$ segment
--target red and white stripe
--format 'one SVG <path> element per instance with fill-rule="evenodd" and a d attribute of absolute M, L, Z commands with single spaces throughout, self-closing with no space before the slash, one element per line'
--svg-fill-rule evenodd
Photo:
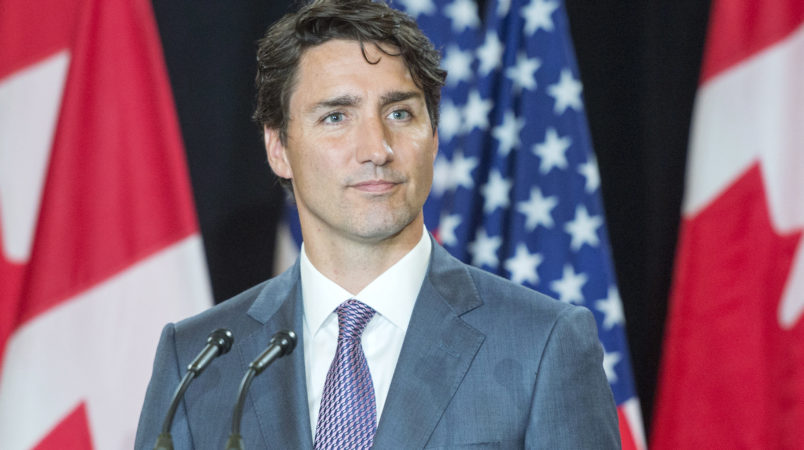
<path fill-rule="evenodd" d="M 0 157 L 0 449 L 131 448 L 160 329 L 167 322 L 198 312 L 212 304 L 209 283 L 193 206 L 181 137 L 149 0 L 46 0 L 38 2 L 0 0 Z"/>
<path fill-rule="evenodd" d="M 642 450 L 646 449 L 646 439 L 643 425 L 643 419 L 640 404 L 638 398 L 632 397 L 621 404 L 617 405 L 618 416 L 622 450 Z"/>

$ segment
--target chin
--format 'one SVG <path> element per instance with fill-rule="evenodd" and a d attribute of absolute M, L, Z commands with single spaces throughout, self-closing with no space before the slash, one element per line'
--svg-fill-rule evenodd
<path fill-rule="evenodd" d="M 415 219 L 416 215 L 406 215 L 403 217 L 389 217 L 388 220 L 367 220 L 360 223 L 354 224 L 352 233 L 367 241 L 382 241 L 399 235 L 409 227 Z M 371 217 L 371 215 L 363 216 L 364 217 Z"/>

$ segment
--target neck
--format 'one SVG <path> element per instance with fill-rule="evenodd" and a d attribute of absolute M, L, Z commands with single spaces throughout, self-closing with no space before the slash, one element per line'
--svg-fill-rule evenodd
<path fill-rule="evenodd" d="M 417 218 L 396 235 L 379 241 L 364 241 L 349 239 L 340 239 L 329 236 L 323 238 L 321 233 L 304 233 L 304 227 L 302 227 L 305 245 L 305 251 L 311 263 L 325 276 L 352 294 L 356 294 L 363 290 L 367 285 L 392 266 L 413 249 L 420 240 L 423 232 L 423 221 L 421 213 Z"/>

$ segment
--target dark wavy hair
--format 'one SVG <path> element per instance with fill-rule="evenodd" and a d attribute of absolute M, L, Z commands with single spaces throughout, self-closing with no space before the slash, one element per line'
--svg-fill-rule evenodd
<path fill-rule="evenodd" d="M 428 38 L 422 32 L 412 18 L 382 2 L 373 2 L 369 0 L 315 0 L 301 7 L 297 12 L 286 15 L 270 27 L 263 38 L 258 42 L 256 88 L 256 109 L 252 118 L 262 127 L 278 130 L 281 143 L 286 144 L 290 97 L 294 89 L 300 60 L 305 50 L 333 39 L 344 39 L 358 42 L 368 63 L 375 64 L 380 61 L 371 61 L 366 57 L 365 44 L 392 44 L 393 49 L 377 45 L 379 51 L 392 56 L 401 56 L 409 71 L 415 84 L 423 91 L 434 134 L 438 124 L 440 93 L 447 73 L 439 67 L 440 55 Z"/>

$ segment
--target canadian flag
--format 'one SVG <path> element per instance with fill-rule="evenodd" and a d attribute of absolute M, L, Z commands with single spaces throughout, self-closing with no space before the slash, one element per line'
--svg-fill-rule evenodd
<path fill-rule="evenodd" d="M 777 449 L 804 448 L 804 307 L 804 184 L 804 3 L 800 0 L 713 0 L 701 80 L 693 116 L 682 224 L 651 443 L 653 449 L 750 448 Z"/>
<path fill-rule="evenodd" d="M 209 282 L 195 215 L 181 138 L 150 0 L 0 0 L 0 255 L 0 448 L 7 450 L 30 449 L 131 449 L 160 328 L 167 322 L 198 312 L 212 303 Z"/>

